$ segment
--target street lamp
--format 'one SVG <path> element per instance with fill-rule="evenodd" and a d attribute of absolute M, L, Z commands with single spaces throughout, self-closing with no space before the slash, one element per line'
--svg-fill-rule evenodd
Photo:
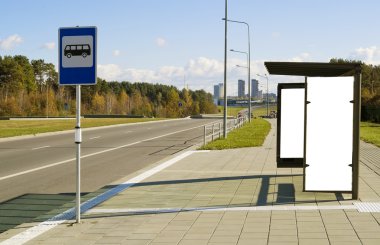
<path fill-rule="evenodd" d="M 247 68 L 248 72 L 248 91 L 249 89 L 248 95 L 249 99 L 248 97 L 248 113 L 249 123 L 251 120 L 251 114 L 250 109 L 251 105 L 249 104 L 251 104 L 250 97 L 250 85 L 249 87 L 250 82 L 249 79 L 250 79 L 249 75 L 250 77 L 249 70 L 250 70 L 249 67 L 249 54 L 246 52 L 236 50 L 232 49 L 230 49 L 231 52 L 242 53 L 242 54 L 246 54 L 247 58 L 247 67 L 242 66 L 238 65 L 236 65 L 237 67 L 246 68 Z"/>
<path fill-rule="evenodd" d="M 225 34 L 224 56 L 224 108 L 223 127 L 223 136 L 226 140 L 227 136 L 227 14 L 228 0 L 225 0 L 225 19 L 224 17 L 225 23 Z"/>
<path fill-rule="evenodd" d="M 249 122 L 251 122 L 251 89 L 250 72 L 250 28 L 248 23 L 246 22 L 233 20 L 227 19 L 227 15 L 226 13 L 226 17 L 221 20 L 224 20 L 230 22 L 238 23 L 240 24 L 244 24 L 247 26 L 248 34 L 248 94 L 249 96 L 248 101 L 249 106 L 248 108 L 249 118 Z"/>
<path fill-rule="evenodd" d="M 269 98 L 268 83 L 268 78 L 267 74 L 263 74 L 265 75 L 263 76 L 259 74 L 255 74 L 258 76 L 264 78 L 266 78 L 267 82 L 267 100 L 266 98 L 267 102 L 267 117 L 269 117 Z"/>

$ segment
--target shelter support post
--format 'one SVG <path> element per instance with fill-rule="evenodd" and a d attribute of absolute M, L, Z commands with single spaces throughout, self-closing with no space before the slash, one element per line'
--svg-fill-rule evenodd
<path fill-rule="evenodd" d="M 354 95 L 353 116 L 354 114 L 353 121 L 353 155 L 352 160 L 353 174 L 353 178 L 352 199 L 357 200 L 359 197 L 359 169 L 360 147 L 360 130 L 361 108 L 361 72 L 360 68 L 356 70 L 354 80 Z"/>

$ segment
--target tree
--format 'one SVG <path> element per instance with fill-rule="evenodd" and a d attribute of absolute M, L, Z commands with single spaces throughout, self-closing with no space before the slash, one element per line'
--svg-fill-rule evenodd
<path fill-rule="evenodd" d="M 178 117 L 179 115 L 179 106 L 178 104 L 180 100 L 179 97 L 178 92 L 173 88 L 171 88 L 168 94 L 167 102 L 166 107 L 166 116 L 170 118 Z"/>
<path fill-rule="evenodd" d="M 92 112 L 95 114 L 104 114 L 105 112 L 105 107 L 106 109 L 105 103 L 106 105 L 105 98 L 103 96 L 96 92 L 92 99 Z"/>
<path fill-rule="evenodd" d="M 3 97 L 5 101 L 7 103 L 8 95 L 12 95 L 21 91 L 23 87 L 24 74 L 23 71 L 22 66 L 17 63 L 15 59 L 14 59 L 10 56 L 5 56 L 2 60 L 1 64 L 0 65 L 0 82 L 1 88 L 3 91 Z"/>
<path fill-rule="evenodd" d="M 117 109 L 115 113 L 117 114 L 121 114 L 125 115 L 129 113 L 129 101 L 130 103 L 129 97 L 125 91 L 123 90 L 122 89 L 118 97 L 118 105 Z"/>
<path fill-rule="evenodd" d="M 36 83 L 39 88 L 40 92 L 42 92 L 42 88 L 45 83 L 44 79 L 45 69 L 45 63 L 43 59 L 38 59 L 40 60 L 32 60 L 31 63 L 34 72 L 35 80 Z"/>
<path fill-rule="evenodd" d="M 34 71 L 32 66 L 30 63 L 28 58 L 24 56 L 18 55 L 13 57 L 15 58 L 14 59 L 20 67 L 22 71 L 22 80 L 23 86 L 27 91 L 28 93 L 32 92 L 36 90 L 36 84 L 34 80 Z"/>
<path fill-rule="evenodd" d="M 362 81 L 361 85 L 362 91 L 361 89 L 362 97 L 362 105 L 369 105 L 380 106 L 380 102 L 376 102 L 378 101 L 375 97 L 380 94 L 380 67 L 378 64 L 377 66 L 371 65 L 366 64 L 361 61 L 351 60 L 347 60 L 335 58 L 330 60 L 330 63 L 336 63 L 340 64 L 349 63 L 358 63 L 361 65 L 362 73 Z"/>
<path fill-rule="evenodd" d="M 137 89 L 133 91 L 132 96 L 132 103 L 131 113 L 135 115 L 141 115 L 143 114 L 142 107 L 143 103 L 143 99 L 139 90 L 137 90 Z"/>
<path fill-rule="evenodd" d="M 82 86 L 82 112 L 86 114 L 92 113 L 97 114 L 130 114 L 160 117 L 182 117 L 202 112 L 211 114 L 215 107 L 212 103 L 212 95 L 203 91 L 179 90 L 175 87 L 161 84 L 141 83 L 133 83 L 126 81 L 120 83 L 114 81 L 108 82 L 102 78 L 97 78 L 97 84 L 93 86 Z M 20 55 L 0 57 L 0 115 L 12 115 L 45 116 L 48 110 L 49 115 L 62 115 L 66 116 L 75 114 L 75 105 L 76 91 L 75 86 L 58 86 L 58 75 L 52 63 L 47 63 L 42 59 L 38 59 L 29 61 L 27 57 Z M 178 106 L 180 102 L 183 106 Z M 376 87 L 374 84 L 374 91 Z"/>
<path fill-rule="evenodd" d="M 188 116 L 192 114 L 192 110 L 193 100 L 188 90 L 187 89 L 183 89 L 182 92 L 183 107 L 183 116 Z"/>

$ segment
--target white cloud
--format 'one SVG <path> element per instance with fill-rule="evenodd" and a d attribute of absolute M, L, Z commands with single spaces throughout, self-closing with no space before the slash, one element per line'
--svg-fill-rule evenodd
<path fill-rule="evenodd" d="M 198 58 L 189 60 L 184 67 L 174 66 L 163 66 L 155 70 L 130 68 L 124 69 L 115 64 L 98 65 L 98 76 L 109 81 L 121 81 L 140 82 L 159 83 L 176 86 L 180 89 L 183 88 L 184 82 L 193 90 L 199 89 L 203 89 L 209 92 L 213 92 L 213 85 L 223 82 L 224 72 L 224 62 L 221 60 L 213 59 L 205 57 L 200 57 Z M 237 79 L 247 79 L 247 71 L 248 70 L 236 67 L 236 64 L 245 65 L 246 60 L 234 59 L 228 59 L 228 95 L 234 95 L 237 91 Z M 266 73 L 262 60 L 255 62 L 251 62 L 251 79 L 255 78 L 254 73 Z"/>
<path fill-rule="evenodd" d="M 304 62 L 309 60 L 310 58 L 310 54 L 306 52 L 305 52 L 303 53 L 302 53 L 299 55 L 290 59 L 290 61 L 295 62 Z"/>
<path fill-rule="evenodd" d="M 113 52 L 113 56 L 115 56 L 116 57 L 121 55 L 121 51 L 119 50 L 114 50 Z"/>
<path fill-rule="evenodd" d="M 123 74 L 124 76 L 124 80 L 126 80 L 132 82 L 140 82 L 157 83 L 164 82 L 162 81 L 158 81 L 161 80 L 161 79 L 157 72 L 157 71 L 150 70 L 146 69 L 140 69 L 131 68 L 124 70 Z M 165 82 L 170 82 L 168 81 L 167 81 Z"/>
<path fill-rule="evenodd" d="M 162 47 L 166 46 L 167 43 L 165 39 L 161 37 L 157 37 L 159 38 L 156 38 L 155 42 L 158 47 Z"/>
<path fill-rule="evenodd" d="M 123 74 L 122 70 L 118 65 L 114 64 L 109 64 L 103 65 L 99 64 L 98 66 L 97 64 L 97 69 L 98 77 L 100 77 L 107 80 L 108 81 L 119 80 L 119 81 L 123 80 Z"/>
<path fill-rule="evenodd" d="M 13 48 L 17 45 L 21 43 L 23 41 L 21 37 L 17 34 L 14 34 L 4 39 L 0 39 L 0 48 L 4 50 L 9 50 Z"/>
<path fill-rule="evenodd" d="M 47 42 L 49 43 L 45 43 L 42 47 L 43 49 L 54 50 L 55 48 L 55 42 Z"/>
<path fill-rule="evenodd" d="M 186 70 L 188 74 L 189 75 L 197 77 L 197 76 L 202 77 L 207 77 L 211 78 L 217 76 L 218 76 L 223 73 L 224 69 L 224 63 L 215 59 L 211 59 L 203 57 L 200 57 L 196 59 L 191 59 L 186 66 Z"/>
<path fill-rule="evenodd" d="M 203 89 L 213 94 L 213 85 L 224 82 L 224 61 L 205 57 L 199 57 L 194 59 L 190 59 L 185 66 L 163 66 L 156 69 L 144 69 L 130 68 L 126 69 L 114 64 L 98 65 L 98 76 L 109 81 L 122 81 L 139 82 L 158 83 L 176 86 L 177 88 L 182 89 L 184 85 L 184 79 L 189 88 L 193 90 Z M 228 60 L 227 75 L 227 87 L 229 96 L 237 95 L 237 82 L 239 78 L 247 81 L 247 69 L 236 67 L 236 65 L 246 66 L 246 59 L 229 58 Z M 259 79 L 260 89 L 266 92 L 266 79 L 256 76 L 256 74 L 266 74 L 267 71 L 262 60 L 256 61 L 251 60 L 251 79 Z M 269 91 L 276 93 L 277 89 L 278 82 L 304 82 L 304 77 L 276 76 L 269 76 Z M 288 60 L 298 60 L 310 57 L 306 52 L 296 57 Z"/>
<path fill-rule="evenodd" d="M 380 64 L 380 48 L 377 47 L 377 46 L 373 46 L 371 47 L 363 48 L 361 47 L 357 49 L 353 52 L 350 54 L 349 59 L 359 60 L 364 62 L 368 64 L 371 64 L 376 65 Z"/>

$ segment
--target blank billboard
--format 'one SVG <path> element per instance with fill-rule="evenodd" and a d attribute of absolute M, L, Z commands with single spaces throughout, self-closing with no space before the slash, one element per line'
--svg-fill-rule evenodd
<path fill-rule="evenodd" d="M 305 191 L 352 191 L 352 168 L 353 136 L 353 105 L 351 102 L 353 99 L 354 77 L 308 77 L 306 85 L 306 99 L 308 102 L 306 106 L 306 125 L 305 164 Z"/>
<path fill-rule="evenodd" d="M 281 134 L 280 141 L 280 158 L 303 158 L 304 144 L 304 116 L 305 92 L 304 88 L 291 88 L 287 89 L 281 89 L 281 121 L 280 130 Z"/>

